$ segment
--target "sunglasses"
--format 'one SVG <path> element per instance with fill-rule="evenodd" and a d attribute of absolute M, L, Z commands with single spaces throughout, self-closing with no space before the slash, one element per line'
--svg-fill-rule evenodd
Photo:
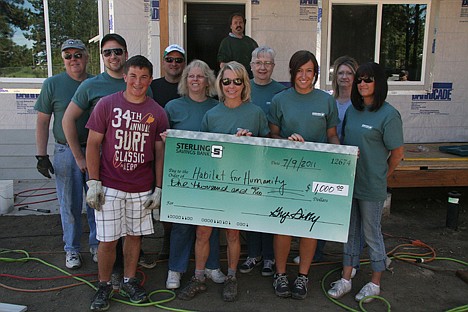
<path fill-rule="evenodd" d="M 178 58 L 170 57 L 166 57 L 165 60 L 167 63 L 171 63 L 175 61 L 175 62 L 179 64 L 184 62 L 184 58 Z"/>
<path fill-rule="evenodd" d="M 122 56 L 125 50 L 121 48 L 114 48 L 112 49 L 108 49 L 102 50 L 102 55 L 105 57 L 109 57 L 113 54 L 112 53 L 117 56 Z"/>
<path fill-rule="evenodd" d="M 221 81 L 221 83 L 225 86 L 227 86 L 231 84 L 232 81 L 235 84 L 233 85 L 239 86 L 243 84 L 243 79 L 239 78 L 231 79 L 227 78 L 223 78 Z"/>
<path fill-rule="evenodd" d="M 63 58 L 67 60 L 71 60 L 73 58 L 77 59 L 81 59 L 83 56 L 84 55 L 80 52 L 75 52 L 74 54 L 68 53 L 67 52 L 63 54 Z"/>
<path fill-rule="evenodd" d="M 366 83 L 371 83 L 375 81 L 374 77 L 369 77 L 365 78 L 361 77 L 356 79 L 358 85 L 359 84 L 363 81 Z"/>

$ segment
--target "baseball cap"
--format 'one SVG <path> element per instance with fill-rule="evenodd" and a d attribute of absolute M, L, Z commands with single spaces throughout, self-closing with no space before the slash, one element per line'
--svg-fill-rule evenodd
<path fill-rule="evenodd" d="M 63 51 L 67 49 L 72 48 L 83 50 L 86 50 L 86 47 L 81 40 L 77 39 L 69 39 L 65 40 L 61 47 L 61 51 Z"/>
<path fill-rule="evenodd" d="M 171 52 L 176 51 L 182 54 L 185 59 L 185 50 L 183 48 L 176 44 L 171 44 L 165 49 L 164 53 L 164 57 Z"/>

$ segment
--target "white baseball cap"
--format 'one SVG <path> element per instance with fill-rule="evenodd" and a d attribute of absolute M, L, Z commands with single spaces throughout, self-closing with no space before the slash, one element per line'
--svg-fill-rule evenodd
<path fill-rule="evenodd" d="M 165 49 L 164 53 L 164 57 L 171 52 L 176 51 L 182 54 L 182 55 L 185 59 L 185 50 L 183 48 L 176 44 L 171 44 Z"/>

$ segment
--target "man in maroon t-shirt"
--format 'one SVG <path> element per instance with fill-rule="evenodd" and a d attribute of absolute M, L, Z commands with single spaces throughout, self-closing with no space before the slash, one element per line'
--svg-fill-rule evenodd
<path fill-rule="evenodd" d="M 120 293 L 130 298 L 132 303 L 139 303 L 147 300 L 146 292 L 135 277 L 141 243 L 141 236 L 154 233 L 151 210 L 160 207 L 164 146 L 160 136 L 168 127 L 168 121 L 164 111 L 152 98 L 145 96 L 152 79 L 152 64 L 145 57 L 138 55 L 129 59 L 126 64 L 124 77 L 127 89 L 102 98 L 95 107 L 86 126 L 89 130 L 86 155 L 87 166 L 89 174 L 87 200 L 90 207 L 96 209 L 96 218 L 97 237 L 100 242 L 98 250 L 99 285 L 91 304 L 91 310 L 106 310 L 109 306 L 109 300 L 112 295 L 111 275 L 115 256 L 115 248 L 119 238 L 124 236 L 124 278 L 120 287 Z"/>

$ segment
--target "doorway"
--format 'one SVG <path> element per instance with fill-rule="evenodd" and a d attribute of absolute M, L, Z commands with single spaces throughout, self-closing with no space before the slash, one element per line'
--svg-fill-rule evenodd
<path fill-rule="evenodd" d="M 223 38 L 227 36 L 230 30 L 229 19 L 230 15 L 235 12 L 241 12 L 245 15 L 245 5 L 241 4 L 217 4 L 195 3 L 186 3 L 186 15 L 187 19 L 185 32 L 186 36 L 187 58 L 187 63 L 194 59 L 200 59 L 207 63 L 215 72 L 216 75 L 219 70 L 219 65 L 217 61 L 217 56 L 219 45 Z"/>

